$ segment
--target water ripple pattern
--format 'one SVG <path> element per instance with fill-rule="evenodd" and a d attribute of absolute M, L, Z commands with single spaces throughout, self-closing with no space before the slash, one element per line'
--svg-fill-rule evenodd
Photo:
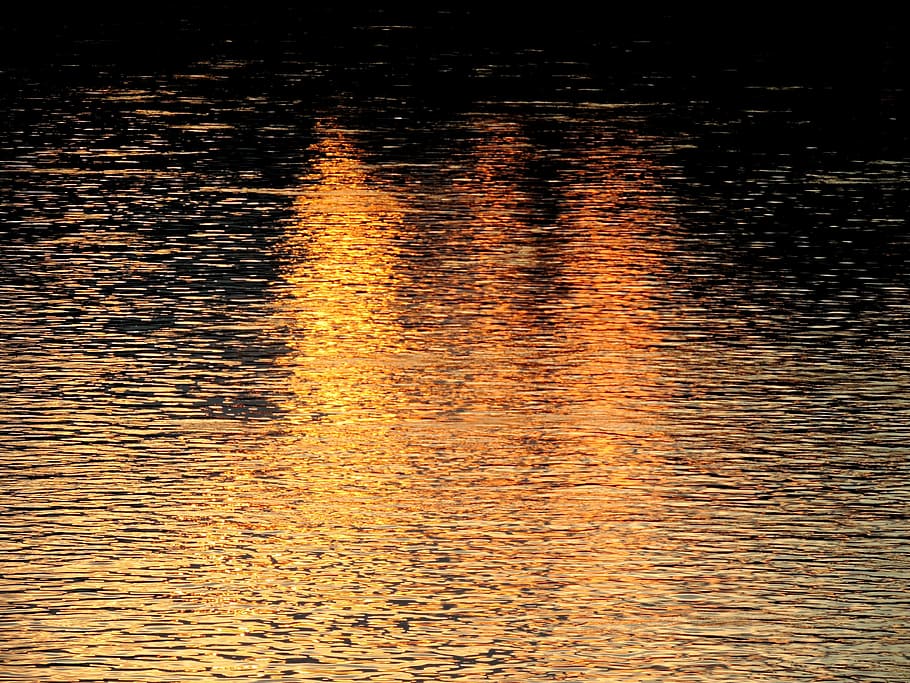
<path fill-rule="evenodd" d="M 752 150 L 741 126 L 798 126 L 780 113 L 792 91 L 756 88 L 748 111 L 718 112 L 699 102 L 608 99 L 575 62 L 548 64 L 559 98 L 493 98 L 443 110 L 393 81 L 390 94 L 322 93 L 324 66 L 287 58 L 278 77 L 255 61 L 203 61 L 184 71 L 54 87 L 6 73 L 9 121 L 0 138 L 0 387 L 0 681 L 73 681 L 899 681 L 910 676 L 910 541 L 907 518 L 910 417 L 910 271 L 906 262 L 907 163 L 889 158 L 842 158 L 788 147 Z M 509 66 L 492 60 L 474 80 L 507 79 Z"/>

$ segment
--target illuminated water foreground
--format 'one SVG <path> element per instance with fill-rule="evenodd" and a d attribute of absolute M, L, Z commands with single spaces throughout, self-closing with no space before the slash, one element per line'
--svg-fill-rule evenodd
<path fill-rule="evenodd" d="M 907 373 L 908 273 L 896 219 L 907 165 L 881 158 L 845 164 L 820 154 L 799 177 L 790 157 L 742 152 L 741 118 L 706 120 L 699 129 L 665 101 L 588 101 L 579 63 L 558 65 L 573 98 L 478 101 L 428 120 L 405 99 L 334 96 L 310 107 L 288 83 L 314 78 L 307 62 L 291 63 L 276 84 L 256 62 L 212 59 L 174 76 L 151 75 L 43 93 L 43 109 L 14 99 L 1 181 L 13 187 L 0 248 L 1 513 L 0 520 L 0 681 L 358 680 L 391 681 L 895 681 L 907 672 Z M 766 88 L 753 96 L 775 102 L 792 91 Z M 747 111 L 756 127 L 780 110 Z"/>

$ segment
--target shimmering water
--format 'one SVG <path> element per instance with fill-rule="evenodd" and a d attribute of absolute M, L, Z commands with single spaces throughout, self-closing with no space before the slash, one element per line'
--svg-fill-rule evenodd
<path fill-rule="evenodd" d="M 908 164 L 888 146 L 850 146 L 833 123 L 801 118 L 823 96 L 797 84 L 749 82 L 731 104 L 659 89 L 648 98 L 651 75 L 612 91 L 584 62 L 553 61 L 533 49 L 504 63 L 474 61 L 464 98 L 431 92 L 390 62 L 322 63 L 288 50 L 277 63 L 218 56 L 165 72 L 43 75 L 20 66 L 4 73 L 0 225 L 0 482 L 0 681 L 372 680 L 377 681 L 900 681 L 910 676 L 910 477 L 910 273 L 907 230 Z M 499 87 L 546 70 L 545 92 Z M 462 62 L 444 52 L 429 68 L 444 76 Z"/>

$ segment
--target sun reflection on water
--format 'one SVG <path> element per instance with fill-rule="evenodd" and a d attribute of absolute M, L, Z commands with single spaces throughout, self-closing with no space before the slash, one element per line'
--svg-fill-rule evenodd
<path fill-rule="evenodd" d="M 668 599 L 660 565 L 667 541 L 651 533 L 661 495 L 661 409 L 666 397 L 650 361 L 661 340 L 650 294 L 661 271 L 654 226 L 668 219 L 637 151 L 593 134 L 568 141 L 576 154 L 535 178 L 532 167 L 545 153 L 521 121 L 479 115 L 454 124 L 457 139 L 423 175 L 410 175 L 367 153 L 356 132 L 330 120 L 322 123 L 278 254 L 282 293 L 266 316 L 239 327 L 213 313 L 202 323 L 204 291 L 177 310 L 131 339 L 137 353 L 81 376 L 108 388 L 110 401 L 83 415 L 83 423 L 98 423 L 84 449 L 110 456 L 97 462 L 98 490 L 60 491 L 58 503 L 73 514 L 115 482 L 129 513 L 115 506 L 92 511 L 97 537 L 85 552 L 71 551 L 52 576 L 62 591 L 80 591 L 78 605 L 56 615 L 26 612 L 15 623 L 22 649 L 61 630 L 71 634 L 65 652 L 23 657 L 25 665 L 115 657 L 124 634 L 157 662 L 157 676 L 210 676 L 246 672 L 348 676 L 370 669 L 391 677 L 474 678 L 496 668 L 509 681 L 560 671 L 606 668 L 617 651 L 611 643 L 634 641 L 642 657 L 661 650 L 660 635 L 632 638 L 647 613 Z M 202 344 L 209 339 L 280 340 L 284 354 L 261 383 L 264 355 L 247 358 L 232 347 Z M 113 308 L 101 328 L 86 327 L 88 341 L 110 350 L 133 332 Z M 132 427 L 146 448 L 160 449 L 159 458 L 139 463 L 121 443 Z M 182 340 L 183 364 L 165 363 L 168 346 Z M 80 519 L 61 516 L 55 524 L 78 531 Z M 179 261 L 163 275 L 180 283 Z M 254 410 L 257 393 L 269 407 Z M 250 378 L 234 386 L 242 367 Z M 161 348 L 144 351 L 146 338 Z"/>
<path fill-rule="evenodd" d="M 101 74 L 90 87 L 43 87 L 25 72 L 10 74 L 11 125 L 2 132 L 7 195 L 0 248 L 0 388 L 0 679 L 61 681 L 362 680 L 903 680 L 908 665 L 906 475 L 908 281 L 899 212 L 907 164 L 891 159 L 848 159 L 798 142 L 807 128 L 786 113 L 805 89 L 757 88 L 745 147 L 741 111 L 652 102 L 479 101 L 461 115 L 392 80 L 389 97 L 336 97 L 332 117 L 316 124 L 300 88 L 321 92 L 335 74 L 299 56 L 280 76 L 260 62 L 205 61 L 181 75 Z M 771 121 L 794 132 L 773 155 L 749 152 Z M 566 77 L 573 99 L 583 82 Z"/>
<path fill-rule="evenodd" d="M 613 631 L 626 629 L 630 603 L 658 598 L 661 583 L 647 551 L 648 509 L 658 503 L 655 456 L 640 444 L 660 441 L 660 390 L 646 360 L 659 339 L 648 305 L 648 289 L 659 268 L 648 247 L 651 222 L 665 220 L 657 197 L 613 175 L 611 164 L 630 162 L 631 151 L 588 143 L 575 167 L 555 179 L 559 213 L 542 222 L 527 207 L 535 198 L 518 181 L 531 146 L 518 124 L 480 119 L 471 123 L 473 141 L 451 193 L 449 213 L 429 229 L 408 207 L 425 199 L 414 194 L 440 191 L 393 183 L 358 147 L 355 134 L 336 123 L 324 123 L 284 246 L 288 292 L 277 313 L 288 327 L 290 352 L 284 360 L 291 381 L 285 434 L 274 456 L 293 470 L 299 497 L 289 524 L 306 527 L 314 557 L 301 548 L 278 548 L 279 560 L 315 580 L 325 619 L 347 621 L 344 638 L 362 638 L 363 660 L 394 662 L 396 658 L 441 667 L 473 657 L 479 663 L 502 656 L 556 667 L 576 647 L 590 648 L 594 659 Z M 313 643 L 329 650 L 335 637 L 322 633 Z"/>

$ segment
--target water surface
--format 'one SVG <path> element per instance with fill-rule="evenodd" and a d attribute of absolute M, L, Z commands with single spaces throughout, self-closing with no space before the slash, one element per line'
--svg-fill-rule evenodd
<path fill-rule="evenodd" d="M 910 432 L 910 273 L 906 264 L 907 161 L 885 146 L 852 148 L 800 117 L 823 95 L 782 83 L 754 82 L 734 104 L 682 96 L 643 77 L 614 91 L 585 63 L 532 51 L 482 62 L 440 52 L 432 68 L 476 84 L 453 99 L 429 90 L 397 61 L 323 63 L 289 50 L 278 66 L 242 57 L 204 59 L 177 70 L 48 80 L 20 67 L 5 74 L 8 122 L 2 134 L 0 404 L 0 559 L 0 679 L 62 681 L 278 680 L 897 681 L 910 673 L 907 437 Z M 547 74 L 545 90 L 500 89 L 530 71 Z"/>

